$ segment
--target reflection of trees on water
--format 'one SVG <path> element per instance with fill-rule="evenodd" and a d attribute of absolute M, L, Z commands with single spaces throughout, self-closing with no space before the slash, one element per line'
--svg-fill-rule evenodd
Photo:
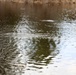
<path fill-rule="evenodd" d="M 12 60 L 14 60 L 19 53 L 19 50 L 18 52 L 15 44 L 15 40 L 14 42 L 13 38 L 9 37 L 13 34 L 9 35 L 11 34 L 7 34 L 13 32 L 13 30 L 17 22 L 18 22 L 20 18 L 19 14 L 20 16 L 20 11 L 18 10 L 20 10 L 18 6 L 14 4 L 14 5 L 10 3 L 0 3 L 0 34 L 1 32 L 0 39 L 0 75 L 16 75 L 15 72 L 12 71 L 11 64 Z M 5 31 L 5 35 L 4 33 Z"/>
<path fill-rule="evenodd" d="M 25 15 L 29 15 L 27 16 L 32 20 L 37 20 L 35 19 L 40 20 L 47 19 L 56 20 L 61 19 L 62 8 L 62 4 L 60 5 L 55 4 L 53 5 L 51 4 L 50 6 L 46 5 L 40 5 L 42 6 L 38 5 L 26 5 L 25 8 Z"/>
<path fill-rule="evenodd" d="M 62 5 L 56 5 L 58 4 L 54 5 L 56 4 L 52 5 L 49 5 L 51 6 L 45 5 L 46 6 L 42 5 L 43 6 L 35 5 L 26 5 L 24 8 L 24 14 L 26 17 L 27 18 L 29 27 L 33 30 L 33 33 L 41 33 L 52 34 L 49 36 L 57 36 L 59 29 L 56 23 L 57 22 L 61 21 L 62 17 Z M 55 22 L 49 22 L 51 23 L 47 22 L 42 22 L 42 20 L 52 20 Z"/>
<path fill-rule="evenodd" d="M 58 33 L 59 32 L 59 29 L 57 25 L 56 22 L 53 22 L 53 23 L 46 23 L 46 22 L 41 22 L 41 20 L 45 19 L 45 20 L 51 19 L 51 20 L 61 20 L 62 17 L 61 18 L 62 8 L 61 7 L 62 5 L 61 6 L 57 5 L 57 8 L 56 5 L 52 5 L 49 7 L 49 6 L 37 6 L 37 5 L 35 5 L 31 7 L 31 6 L 28 7 L 28 6 L 27 6 L 22 9 L 23 10 L 22 16 L 24 15 L 25 17 L 22 19 L 22 21 L 20 20 L 20 16 L 19 16 L 20 14 L 19 12 L 20 12 L 18 7 L 16 7 L 16 5 L 15 6 L 13 5 L 13 6 L 9 7 L 9 4 L 3 4 L 3 5 L 0 5 L 0 33 L 3 34 L 4 31 L 5 33 L 9 33 L 14 30 L 14 27 L 16 27 L 17 26 L 17 29 L 15 28 L 16 29 L 16 33 L 15 34 L 16 34 L 16 36 L 14 36 L 12 35 L 13 37 L 12 38 L 10 37 L 11 35 L 7 36 L 4 35 L 3 36 L 0 36 L 0 70 L 2 73 L 5 73 L 6 70 L 7 75 L 11 75 L 12 74 L 12 75 L 16 75 L 15 70 L 11 68 L 11 64 L 10 64 L 15 58 L 17 59 L 16 57 L 19 55 L 20 51 L 23 51 L 23 54 L 22 54 L 24 56 L 24 58 L 22 56 L 23 60 L 26 60 L 26 58 L 25 58 L 27 56 L 28 63 L 30 64 L 30 63 L 34 65 L 35 64 L 37 65 L 37 64 L 41 64 L 44 63 L 46 66 L 48 64 L 51 62 L 52 58 L 54 58 L 59 52 L 56 50 L 56 47 L 57 47 L 57 43 L 56 43 L 56 40 L 52 39 L 51 38 L 49 39 L 48 36 L 51 37 L 51 36 L 54 36 L 54 38 L 57 37 L 60 35 Z M 66 12 L 63 15 L 65 15 L 65 17 L 69 18 L 69 19 L 72 19 L 72 18 L 75 19 L 76 16 L 74 16 L 76 12 L 73 13 L 71 10 L 70 12 Z M 29 36 L 26 36 L 26 34 L 30 35 L 31 37 L 33 37 L 32 39 L 29 38 Z M 36 38 L 35 36 L 40 36 Z M 17 23 L 19 21 L 18 26 Z M 28 34 L 28 33 L 31 33 L 31 34 Z M 36 34 L 39 33 L 39 35 Z M 35 33 L 34 35 L 33 33 Z M 33 34 L 33 36 L 31 36 Z M 46 35 L 44 36 L 44 34 Z M 26 39 L 26 37 L 28 38 Z M 59 38 L 57 40 L 59 40 Z M 21 61 L 21 60 L 18 60 Z M 6 6 L 8 6 L 6 7 Z M 69 15 L 67 16 L 67 15 Z M 28 22 L 26 23 L 26 22 Z M 17 35 L 19 35 L 17 36 Z M 46 36 L 46 38 L 45 37 Z M 28 39 L 30 39 L 28 40 Z M 33 61 L 35 61 L 33 62 Z M 25 10 L 24 10 L 25 9 Z M 66 14 L 66 15 L 65 14 Z M 20 21 L 19 20 L 20 20 Z M 21 22 L 20 21 L 21 21 Z M 7 34 L 8 35 L 8 34 Z M 40 35 L 41 34 L 41 35 Z M 49 34 L 49 35 L 48 35 Z M 22 36 L 23 35 L 23 36 Z M 54 36 L 55 35 L 55 36 Z M 19 50 L 19 51 L 18 50 Z M 24 54 L 24 55 L 23 54 Z M 19 57 L 18 57 L 19 58 Z M 16 65 L 15 65 L 16 66 Z M 12 71 L 13 70 L 13 71 Z M 13 72 L 14 71 L 14 72 Z"/>
<path fill-rule="evenodd" d="M 55 19 L 52 9 L 54 8 L 51 9 L 50 7 L 49 9 L 47 8 L 48 11 L 46 11 L 46 10 L 43 6 L 42 8 L 38 7 L 37 6 L 33 8 L 32 6 L 32 8 L 28 6 L 24 7 L 26 9 L 24 10 L 23 8 L 23 13 L 24 11 L 23 16 L 21 21 L 20 19 L 20 21 L 16 27 L 15 30 L 17 33 L 15 37 L 14 35 L 15 42 L 16 40 L 17 48 L 22 51 L 21 54 L 22 52 L 24 57 L 23 58 L 24 60 L 28 60 L 28 64 L 29 63 L 35 64 L 34 63 L 33 61 L 35 61 L 36 64 L 41 64 L 43 61 L 45 65 L 49 64 L 53 57 L 55 57 L 58 53 L 58 51 L 56 49 L 56 44 L 54 39 L 51 39 L 51 35 L 53 37 L 57 37 L 58 32 L 58 28 L 54 23 L 56 22 L 52 23 L 41 22 L 42 19 L 51 19 L 55 20 L 60 16 L 58 15 L 57 14 Z M 57 10 L 53 12 L 58 14 L 62 11 L 57 12 L 59 13 L 55 12 L 59 9 L 57 7 Z M 49 36 L 50 38 L 50 39 L 48 38 Z M 50 9 L 50 13 L 49 11 Z M 50 14 L 50 18 L 49 16 Z M 36 37 L 37 35 L 37 39 Z M 30 38 L 31 36 L 31 40 Z M 29 34 L 30 33 L 32 34 Z"/>
<path fill-rule="evenodd" d="M 13 31 L 13 29 L 17 22 L 18 22 L 20 18 L 19 14 L 20 15 L 19 7 L 15 4 L 9 3 L 0 3 L 0 27 L 1 33 L 3 30 L 3 32 Z M 9 28 L 9 29 L 8 30 L 8 28 Z M 7 31 L 5 31 L 5 30 L 6 30 Z"/>
<path fill-rule="evenodd" d="M 19 6 L 15 4 L 9 3 L 0 3 L 0 22 L 2 23 L 3 22 L 5 24 L 12 24 L 10 25 L 14 24 L 13 25 L 19 20 L 19 14 L 20 14 L 19 10 Z"/>
<path fill-rule="evenodd" d="M 59 32 L 58 33 L 59 29 L 56 23 L 52 23 L 37 21 L 39 22 L 29 23 L 31 28 L 34 30 L 33 33 L 40 33 L 50 36 L 51 37 L 56 36 L 60 33 Z"/>
<path fill-rule="evenodd" d="M 64 10 L 63 15 L 63 19 L 66 20 L 76 20 L 76 10 L 74 9 L 75 10 L 72 9 L 70 10 Z"/>
<path fill-rule="evenodd" d="M 22 55 L 23 55 L 23 60 L 27 60 L 28 63 L 34 64 L 33 60 L 34 61 L 35 61 L 36 64 L 41 64 L 44 60 L 44 64 L 46 65 L 49 64 L 53 57 L 55 57 L 58 53 L 58 51 L 56 51 L 56 46 L 57 44 L 54 39 L 51 39 L 51 34 L 53 35 L 58 33 L 58 31 L 57 33 L 58 29 L 54 24 L 54 28 L 53 25 L 52 23 L 51 27 L 49 27 L 46 25 L 49 23 L 45 23 L 47 24 L 38 21 L 39 22 L 33 21 L 29 21 L 25 18 L 27 17 L 23 17 L 22 21 L 20 21 L 15 29 L 16 33 L 17 32 L 15 36 L 13 36 L 16 42 L 18 50 L 20 50 Z M 37 29 L 37 31 L 41 30 L 45 33 L 40 32 L 42 33 L 36 32 Z M 51 33 L 49 36 L 46 32 L 48 31 L 48 33 Z M 44 27 L 42 26 L 41 25 L 41 24 L 45 24 Z M 55 33 L 52 33 L 52 31 L 55 31 Z M 55 38 L 57 36 L 56 34 Z M 51 28 L 52 26 L 53 28 Z M 32 29 L 32 33 L 31 31 Z"/>
<path fill-rule="evenodd" d="M 44 61 L 45 64 L 49 64 L 53 57 L 54 57 L 59 53 L 57 52 L 56 51 L 56 45 L 54 39 L 48 39 L 48 37 L 44 39 L 44 37 L 38 38 L 36 38 L 33 36 L 35 39 L 30 39 L 30 41 L 33 43 L 28 44 L 29 40 L 28 40 L 30 38 L 25 35 L 29 33 L 27 32 L 33 33 L 28 30 L 32 30 L 35 34 L 36 37 L 36 32 L 38 33 L 42 33 L 42 36 L 44 32 L 47 36 L 47 32 L 53 34 L 51 35 L 57 34 L 58 29 L 54 23 L 44 23 L 38 20 L 47 19 L 51 19 L 56 20 L 60 17 L 59 16 L 58 14 L 62 11 L 61 10 L 57 13 L 59 6 L 58 8 L 52 7 L 53 8 L 48 7 L 50 8 L 41 7 L 41 8 L 37 6 L 31 9 L 31 6 L 30 8 L 26 7 L 24 8 L 27 10 L 23 11 L 25 16 L 23 20 L 22 18 L 22 22 L 21 19 L 19 22 L 20 16 L 18 15 L 20 15 L 19 10 L 16 6 L 8 7 L 10 6 L 6 4 L 5 6 L 5 4 L 1 6 L 0 9 L 1 9 L 0 14 L 1 18 L 0 16 L 0 29 L 1 29 L 0 33 L 6 32 L 4 33 L 9 33 L 15 29 L 13 28 L 17 25 L 17 29 L 15 28 L 17 30 L 19 30 L 15 33 L 19 36 L 14 36 L 12 34 L 13 38 L 6 36 L 4 36 L 0 37 L 1 42 L 0 43 L 0 48 L 1 54 L 0 54 L 2 58 L 0 58 L 1 62 L 0 63 L 5 69 L 6 73 L 9 75 L 16 75 L 15 72 L 12 72 L 11 65 L 8 63 L 10 63 L 17 57 L 18 53 L 17 49 L 18 50 L 20 50 L 20 51 L 24 50 L 23 53 L 26 54 L 29 58 L 27 59 L 32 60 L 30 59 L 34 60 L 36 62 L 40 62 Z M 26 34 L 22 36 L 20 35 L 20 37 L 18 34 Z M 52 33 L 52 31 L 54 32 L 55 30 L 55 33 Z M 27 60 L 24 58 L 23 58 L 23 60 Z M 28 38 L 28 39 L 25 38 L 25 36 Z M 19 21 L 18 25 L 17 24 L 18 21 Z M 27 55 L 28 53 L 30 55 Z M 25 58 L 26 56 L 24 55 Z M 14 41 L 13 39 L 14 37 Z M 29 61 L 31 62 L 33 61 Z M 20 22 L 21 21 L 21 24 Z M 39 31 L 41 32 L 38 32 Z"/>
<path fill-rule="evenodd" d="M 55 50 L 56 52 L 56 45 L 54 40 L 52 39 L 47 39 L 39 38 L 34 40 L 36 43 L 35 47 L 34 48 L 33 50 L 32 48 L 33 53 L 31 56 L 31 51 L 29 52 L 30 58 L 36 62 L 42 63 L 40 62 L 44 61 L 44 63 L 49 64 L 49 62 L 53 59 L 51 58 L 55 57 L 56 54 L 59 54 L 55 52 L 55 54 L 53 54 Z M 50 57 L 47 59 L 46 59 L 49 55 Z"/>
<path fill-rule="evenodd" d="M 39 20 L 44 20 L 42 19 L 49 20 L 47 19 L 54 20 L 61 20 L 59 21 L 63 20 L 61 21 L 66 20 L 63 18 L 74 20 L 76 19 L 76 14 L 75 16 L 76 12 L 76 8 L 75 10 L 76 5 L 72 3 L 71 4 L 67 3 L 62 3 L 58 4 L 52 3 L 49 5 L 50 4 L 42 5 L 37 5 L 39 4 L 33 5 L 25 5 L 25 15 L 28 15 L 30 21 L 31 20 L 36 20 L 34 21 Z"/>

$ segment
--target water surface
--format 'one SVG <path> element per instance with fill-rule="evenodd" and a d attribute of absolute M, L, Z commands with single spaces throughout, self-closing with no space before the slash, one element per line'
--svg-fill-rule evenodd
<path fill-rule="evenodd" d="M 75 69 L 76 69 L 76 47 L 76 13 L 75 4 L 60 4 L 42 5 L 20 5 L 16 3 L 9 3 L 9 5 L 6 3 L 0 3 L 0 75 L 39 75 L 76 75 Z"/>

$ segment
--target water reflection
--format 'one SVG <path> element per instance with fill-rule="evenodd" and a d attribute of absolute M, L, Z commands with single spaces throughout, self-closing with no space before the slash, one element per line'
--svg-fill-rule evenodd
<path fill-rule="evenodd" d="M 52 5 L 52 3 L 50 6 L 46 5 L 41 5 L 43 6 L 37 5 L 27 5 L 26 7 L 26 4 L 24 10 L 25 10 L 24 14 L 29 17 L 29 19 L 37 21 L 35 20 L 45 20 L 43 19 L 48 20 L 48 19 L 53 20 L 57 20 L 61 19 L 62 6 L 63 8 L 62 3 L 60 6 L 56 4 Z M 34 12 L 35 12 L 35 13 L 34 14 Z"/>
<path fill-rule="evenodd" d="M 0 11 L 1 9 L 0 14 L 0 21 L 1 23 L 12 24 L 14 25 L 19 19 L 20 12 L 19 11 L 20 8 L 19 7 L 17 4 L 14 4 L 6 2 L 4 3 L 0 3 Z M 12 5 L 12 6 L 11 7 L 11 5 Z"/>
<path fill-rule="evenodd" d="M 8 75 L 10 75 L 11 72 L 12 72 L 11 68 L 11 63 L 10 65 L 11 61 L 20 53 L 16 50 L 16 48 L 17 50 L 16 45 L 12 45 L 14 44 L 14 40 L 12 39 L 7 38 L 9 37 L 1 37 L 0 35 L 0 70 L 1 72 L 0 73 L 2 73 L 1 75 L 3 75 L 3 74 L 4 73 L 6 73 L 7 70 Z M 10 41 L 11 39 L 11 43 Z M 1 69 L 1 67 L 2 67 L 2 68 Z M 9 70 L 9 71 L 8 72 L 8 70 Z M 5 75 L 7 74 L 5 74 L 4 75 Z M 10 71 L 10 70 L 11 70 L 11 71 Z"/>
<path fill-rule="evenodd" d="M 37 21 L 39 22 L 34 22 L 35 25 L 34 25 L 30 22 L 31 20 L 30 21 L 25 18 L 24 19 L 24 15 L 22 19 L 20 22 L 19 22 L 14 31 L 15 31 L 13 35 L 14 38 L 17 45 L 18 50 L 20 50 L 22 56 L 20 61 L 23 63 L 26 63 L 27 60 L 28 64 L 30 64 L 34 63 L 36 65 L 41 64 L 46 65 L 50 63 L 50 59 L 51 61 L 53 57 L 54 57 L 59 53 L 56 49 L 56 45 L 58 41 L 58 40 L 52 37 L 55 37 L 50 35 L 53 34 L 52 30 L 53 31 L 54 31 L 52 28 L 51 33 L 51 34 L 49 33 L 48 35 L 46 28 L 42 28 L 38 26 L 40 22 L 41 25 L 43 23 L 41 22 Z M 42 33 L 37 31 L 41 30 L 40 29 L 44 32 Z M 50 32 L 50 28 L 48 31 Z M 34 66 L 32 67 L 36 67 L 38 66 Z M 46 24 L 45 27 L 47 27 Z M 49 28 L 48 26 L 47 30 Z M 55 32 L 56 34 L 56 31 Z"/>
<path fill-rule="evenodd" d="M 37 48 L 36 52 L 31 56 L 31 59 L 33 59 L 37 62 L 43 61 L 45 57 L 49 56 L 50 54 L 54 49 L 56 47 L 55 42 L 51 39 L 49 42 L 48 39 L 40 39 L 39 41 L 38 39 L 37 45 L 36 43 Z M 49 60 L 49 59 L 48 58 L 48 60 Z M 46 62 L 47 62 L 47 61 L 46 60 Z"/>
<path fill-rule="evenodd" d="M 61 75 L 65 73 L 65 75 L 75 75 L 76 73 L 73 69 L 74 66 L 76 61 L 75 60 L 75 56 L 76 51 L 74 50 L 76 49 L 75 42 L 76 44 L 75 37 L 76 37 L 75 30 L 75 22 L 76 24 L 75 17 L 75 9 L 74 12 L 72 10 L 74 9 L 75 5 L 69 7 L 65 4 L 59 4 L 43 5 L 21 5 L 9 3 L 11 4 L 7 5 L 6 3 L 4 3 L 0 5 L 1 6 L 0 9 L 1 9 L 0 14 L 0 52 L 0 71 L 2 75 L 5 73 L 5 75 L 11 75 L 9 74 L 16 75 L 34 75 L 32 74 L 41 75 Z M 9 5 L 14 5 L 11 7 L 9 7 Z M 65 71 L 65 70 L 67 70 L 66 74 Z M 70 72 L 68 71 L 73 70 Z M 70 61 L 69 63 L 67 62 Z M 72 65 L 72 70 L 71 68 Z M 69 68 L 71 69 L 68 69 Z"/>
<path fill-rule="evenodd" d="M 20 18 L 20 11 L 19 13 L 20 9 L 19 6 L 14 4 L 14 5 L 11 3 L 5 2 L 7 3 L 0 3 L 0 33 L 6 32 L 4 33 L 8 32 L 6 33 L 12 32 L 15 25 L 16 25 Z M 9 29 L 8 30 L 8 28 L 9 28 Z"/>
<path fill-rule="evenodd" d="M 19 53 L 19 51 L 18 51 L 16 46 L 15 43 L 14 39 L 10 36 L 13 34 L 9 34 L 13 32 L 14 27 L 19 19 L 19 14 L 21 13 L 17 12 L 20 10 L 18 6 L 15 5 L 11 6 L 10 5 L 12 4 L 8 3 L 9 4 L 5 3 L 0 3 L 0 75 L 8 75 L 6 74 L 10 75 L 12 72 L 12 75 L 16 74 L 14 73 L 16 72 L 13 72 L 11 65 L 13 64 L 11 63 Z"/>

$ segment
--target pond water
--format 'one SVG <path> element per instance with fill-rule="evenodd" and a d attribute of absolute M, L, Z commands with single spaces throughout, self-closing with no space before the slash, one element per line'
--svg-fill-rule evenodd
<path fill-rule="evenodd" d="M 75 4 L 60 4 L 42 5 L 22 5 L 15 3 L 0 3 L 0 75 L 76 75 L 76 8 L 75 10 L 76 6 Z"/>

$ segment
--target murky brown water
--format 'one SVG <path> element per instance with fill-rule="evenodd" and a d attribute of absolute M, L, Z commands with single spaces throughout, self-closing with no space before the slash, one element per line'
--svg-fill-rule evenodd
<path fill-rule="evenodd" d="M 16 3 L 9 3 L 11 4 L 5 3 L 0 3 L 0 75 L 76 75 L 76 36 L 76 8 L 75 10 L 76 5 L 74 4 L 60 4 L 42 5 L 20 5 Z"/>

